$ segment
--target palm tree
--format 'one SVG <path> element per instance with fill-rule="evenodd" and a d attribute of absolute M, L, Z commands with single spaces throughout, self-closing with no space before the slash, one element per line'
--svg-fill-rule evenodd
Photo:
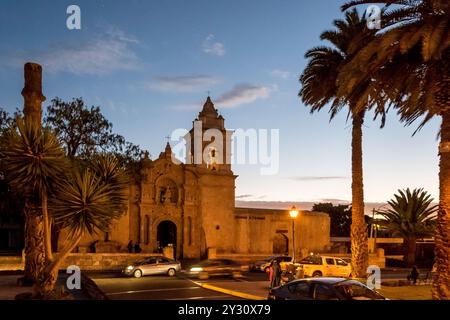
<path fill-rule="evenodd" d="M 376 212 L 384 218 L 377 221 L 380 225 L 385 226 L 388 230 L 394 234 L 399 235 L 405 240 L 406 246 L 405 262 L 411 267 L 415 265 L 416 255 L 416 242 L 418 238 L 432 235 L 434 231 L 437 209 L 438 205 L 432 205 L 433 199 L 427 192 L 422 189 L 415 189 L 411 192 L 409 188 L 405 190 L 398 190 L 398 194 L 394 195 L 395 199 L 387 201 L 391 208 Z"/>
<path fill-rule="evenodd" d="M 25 199 L 26 231 L 25 229 L 26 239 L 25 247 L 26 253 L 25 270 L 29 272 L 28 276 L 35 283 L 43 270 L 45 261 L 51 254 L 50 243 L 43 241 L 45 233 L 50 226 L 50 221 L 47 209 L 47 203 L 48 195 L 51 191 L 52 183 L 64 175 L 66 164 L 63 151 L 54 135 L 48 129 L 43 129 L 33 121 L 29 119 L 25 120 L 17 118 L 16 123 L 17 128 L 13 126 L 7 131 L 2 148 L 3 157 L 2 161 L 7 180 L 15 191 L 24 195 Z"/>
<path fill-rule="evenodd" d="M 373 78 L 383 85 L 383 91 L 390 104 L 398 110 L 402 121 L 409 125 L 422 117 L 418 130 L 435 116 L 441 116 L 440 141 L 439 151 L 440 159 L 440 186 L 439 209 L 435 234 L 437 274 L 433 281 L 433 299 L 450 299 L 450 149 L 450 4 L 448 0 L 386 0 L 380 2 L 385 4 L 382 17 L 383 27 L 371 41 L 355 55 L 351 62 L 342 68 L 338 80 L 340 84 L 340 96 Z M 362 4 L 374 3 L 370 0 L 356 0 L 343 5 L 343 10 Z"/>
<path fill-rule="evenodd" d="M 334 47 L 319 46 L 310 50 L 304 56 L 310 60 L 299 80 L 302 85 L 299 95 L 305 104 L 311 106 L 311 112 L 319 111 L 330 102 L 330 109 L 331 119 L 345 106 L 349 106 L 349 115 L 352 119 L 352 218 L 351 231 L 352 275 L 359 278 L 366 277 L 368 257 L 367 227 L 364 218 L 364 200 L 362 154 L 362 127 L 366 110 L 377 105 L 377 101 L 373 97 L 378 98 L 377 83 L 368 81 L 342 97 L 336 96 L 339 89 L 337 81 L 340 70 L 351 58 L 359 48 L 369 42 L 374 33 L 367 29 L 365 19 L 360 17 L 356 9 L 345 14 L 345 20 L 335 20 L 334 24 L 338 30 L 326 31 L 321 34 L 321 39 L 329 41 Z M 375 115 L 382 115 L 382 127 L 384 123 L 384 109 L 377 108 Z"/>
<path fill-rule="evenodd" d="M 63 230 L 67 230 L 69 236 L 62 250 L 47 260 L 46 267 L 40 280 L 38 293 L 40 297 L 50 298 L 54 297 L 54 291 L 60 265 L 71 251 L 77 246 L 83 235 L 100 232 L 108 232 L 112 220 L 118 218 L 124 211 L 127 201 L 126 193 L 128 182 L 123 169 L 115 157 L 108 155 L 98 155 L 87 169 L 77 165 L 68 177 L 58 183 L 58 190 L 50 200 L 50 211 L 56 225 Z M 51 233 L 46 233 L 47 240 L 51 238 Z"/>

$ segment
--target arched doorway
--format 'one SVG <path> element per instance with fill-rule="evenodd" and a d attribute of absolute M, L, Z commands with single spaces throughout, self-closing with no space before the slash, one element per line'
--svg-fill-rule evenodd
<path fill-rule="evenodd" d="M 157 229 L 157 240 L 159 247 L 160 250 L 165 247 L 172 245 L 174 249 L 174 256 L 177 257 L 176 249 L 177 241 L 177 229 L 176 224 L 169 220 L 166 220 L 159 223 Z"/>
<path fill-rule="evenodd" d="M 286 254 L 288 253 L 288 249 L 289 241 L 287 236 L 281 233 L 276 233 L 276 234 L 273 240 L 273 253 L 276 254 Z"/>

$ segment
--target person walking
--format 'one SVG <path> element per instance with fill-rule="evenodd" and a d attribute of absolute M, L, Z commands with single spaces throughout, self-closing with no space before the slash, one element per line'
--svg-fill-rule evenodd
<path fill-rule="evenodd" d="M 269 288 L 272 289 L 273 275 L 273 261 L 272 261 L 269 267 Z"/>
<path fill-rule="evenodd" d="M 413 266 L 413 267 L 410 274 L 409 274 L 407 278 L 409 281 L 413 281 L 413 284 L 416 284 L 417 282 L 417 280 L 419 276 L 419 272 L 417 266 Z"/>
<path fill-rule="evenodd" d="M 136 253 L 140 253 L 142 250 L 139 244 L 140 243 L 136 243 L 134 247 L 134 252 Z"/>
<path fill-rule="evenodd" d="M 131 253 L 133 253 L 133 242 L 134 241 L 130 240 L 127 247 L 128 248 L 128 252 Z"/>
<path fill-rule="evenodd" d="M 271 286 L 273 288 L 277 287 L 280 285 L 281 275 L 281 269 L 280 265 L 276 259 L 275 258 L 272 265 L 273 271 Z"/>

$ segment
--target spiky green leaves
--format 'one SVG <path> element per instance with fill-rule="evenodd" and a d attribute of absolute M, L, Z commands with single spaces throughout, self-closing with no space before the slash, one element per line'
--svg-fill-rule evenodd
<path fill-rule="evenodd" d="M 52 184 L 63 177 L 67 167 L 67 163 L 65 159 L 64 153 L 56 137 L 47 129 L 42 129 L 31 121 L 27 121 L 17 118 L 17 129 L 12 127 L 8 131 L 5 137 L 5 143 L 3 151 L 2 149 L 4 168 L 9 182 L 16 191 L 26 193 L 35 193 L 48 192 L 51 188 Z"/>
<path fill-rule="evenodd" d="M 431 235 L 433 232 L 436 218 L 436 213 L 438 209 L 438 205 L 432 205 L 433 199 L 427 192 L 422 189 L 415 189 L 411 192 L 409 188 L 405 190 L 398 190 L 398 194 L 394 195 L 394 199 L 387 201 L 391 208 L 378 212 L 384 219 L 379 221 L 381 225 L 383 225 L 393 232 L 400 235 L 404 238 L 426 236 Z"/>
<path fill-rule="evenodd" d="M 126 208 L 127 200 L 127 188 L 128 184 L 123 169 L 118 165 L 118 161 L 115 157 L 107 155 L 99 155 L 88 168 L 74 169 L 72 175 L 66 180 L 60 183 L 55 197 L 51 199 L 50 208 L 53 217 L 58 225 L 69 230 L 72 236 L 87 232 L 93 235 L 97 230 L 107 232 L 113 219 L 119 218 Z"/>

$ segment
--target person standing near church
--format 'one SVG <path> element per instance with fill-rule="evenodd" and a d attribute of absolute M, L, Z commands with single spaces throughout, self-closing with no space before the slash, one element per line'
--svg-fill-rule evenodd
<path fill-rule="evenodd" d="M 273 288 L 277 287 L 280 285 L 281 275 L 281 269 L 280 264 L 279 264 L 277 259 L 274 259 L 273 262 L 272 266 L 273 272 L 271 286 Z"/>
<path fill-rule="evenodd" d="M 134 241 L 130 240 L 127 247 L 128 248 L 128 252 L 131 253 L 133 253 L 133 242 Z"/>
<path fill-rule="evenodd" d="M 134 252 L 137 253 L 141 253 L 142 250 L 139 244 L 140 243 L 136 243 L 134 247 Z"/>

